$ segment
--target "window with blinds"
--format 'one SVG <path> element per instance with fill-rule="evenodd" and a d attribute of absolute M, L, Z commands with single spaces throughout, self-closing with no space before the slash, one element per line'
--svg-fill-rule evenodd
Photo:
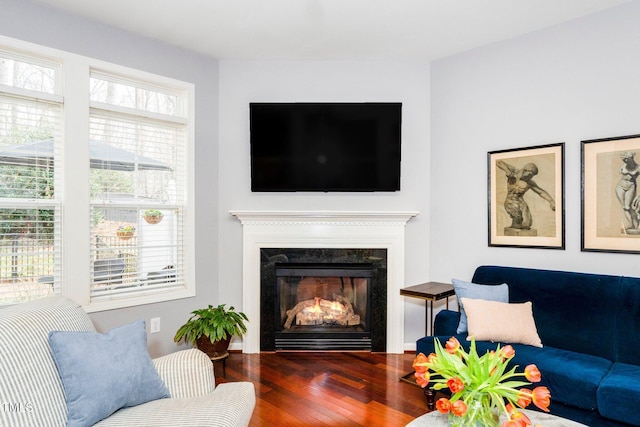
<path fill-rule="evenodd" d="M 61 292 L 62 284 L 61 215 L 61 203 L 62 147 L 60 130 L 62 121 L 63 100 L 60 87 L 60 64 L 38 58 L 34 58 L 12 51 L 0 50 L 0 305 L 30 300 Z"/>
<path fill-rule="evenodd" d="M 177 89 L 93 70 L 90 79 L 89 158 L 90 175 L 91 247 L 91 302 L 162 292 L 185 287 L 185 252 L 184 217 L 187 190 L 186 167 L 187 121 L 186 94 Z"/>

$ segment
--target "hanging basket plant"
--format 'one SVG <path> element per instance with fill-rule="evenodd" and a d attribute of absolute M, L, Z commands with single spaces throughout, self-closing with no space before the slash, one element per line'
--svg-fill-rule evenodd
<path fill-rule="evenodd" d="M 134 236 L 136 228 L 132 225 L 120 225 L 116 231 L 117 236 L 122 240 L 126 240 L 130 239 Z"/>
<path fill-rule="evenodd" d="M 152 224 L 157 224 L 162 221 L 164 215 L 161 211 L 152 209 L 149 209 L 144 211 L 143 216 L 144 219 L 147 223 Z"/>

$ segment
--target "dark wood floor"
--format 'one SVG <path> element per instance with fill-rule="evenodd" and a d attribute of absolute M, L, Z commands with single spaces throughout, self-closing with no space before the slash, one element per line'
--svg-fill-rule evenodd
<path fill-rule="evenodd" d="M 262 426 L 382 426 L 386 427 L 403 426 L 415 418 L 427 412 L 423 389 L 398 379 L 411 370 L 414 354 L 392 355 L 365 352 L 343 353 L 292 352 L 252 354 L 232 353 L 226 363 L 226 378 L 222 378 L 222 364 L 215 365 L 218 382 L 233 381 L 249 381 L 255 384 L 257 401 L 250 427 Z"/>

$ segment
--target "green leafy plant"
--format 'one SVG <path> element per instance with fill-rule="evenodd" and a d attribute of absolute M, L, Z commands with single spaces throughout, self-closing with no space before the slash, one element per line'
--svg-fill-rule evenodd
<path fill-rule="evenodd" d="M 194 310 L 188 321 L 177 330 L 174 339 L 176 343 L 183 339 L 190 344 L 194 344 L 198 338 L 205 336 L 209 338 L 211 342 L 219 341 L 234 335 L 241 336 L 247 331 L 245 323 L 248 319 L 244 313 L 235 311 L 233 305 L 226 310 L 224 303 L 215 307 L 211 305 L 203 309 Z"/>

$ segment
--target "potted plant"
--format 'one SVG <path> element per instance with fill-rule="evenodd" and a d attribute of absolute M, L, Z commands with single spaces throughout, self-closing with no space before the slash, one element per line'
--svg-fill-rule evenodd
<path fill-rule="evenodd" d="M 119 238 L 123 240 L 127 240 L 133 237 L 134 234 L 136 229 L 135 226 L 131 225 L 121 225 L 117 228 L 116 233 Z"/>
<path fill-rule="evenodd" d="M 163 218 L 163 214 L 161 211 L 153 209 L 148 209 L 143 212 L 143 217 L 147 223 L 152 224 L 156 224 L 160 222 Z"/>
<path fill-rule="evenodd" d="M 230 341 L 233 335 L 242 336 L 247 330 L 245 323 L 248 319 L 244 313 L 235 311 L 233 305 L 226 310 L 224 303 L 215 307 L 211 305 L 203 309 L 194 310 L 189 320 L 178 329 L 173 340 L 177 343 L 183 339 L 188 343 L 196 344 L 197 348 L 204 352 L 211 358 L 215 358 L 226 355 Z"/>

